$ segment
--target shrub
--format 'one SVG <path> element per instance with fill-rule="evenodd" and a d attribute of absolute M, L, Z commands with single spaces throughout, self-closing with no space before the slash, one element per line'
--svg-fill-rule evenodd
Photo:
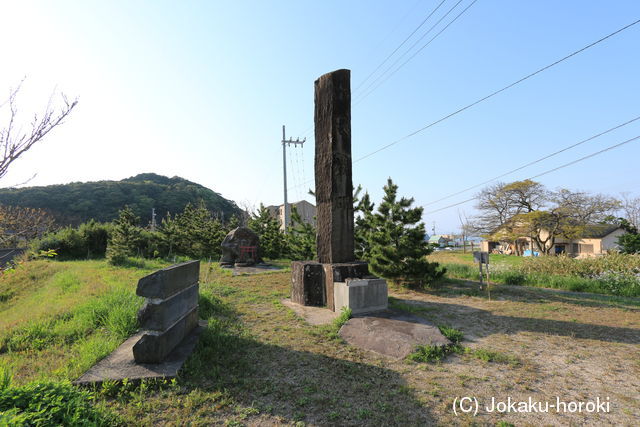
<path fill-rule="evenodd" d="M 67 227 L 52 233 L 48 233 L 41 238 L 31 243 L 31 250 L 37 254 L 43 251 L 55 250 L 59 258 L 68 260 L 73 259 L 81 259 L 103 257 L 105 256 L 107 241 L 111 228 L 109 224 L 101 224 L 92 220 L 82 224 L 77 228 Z"/>

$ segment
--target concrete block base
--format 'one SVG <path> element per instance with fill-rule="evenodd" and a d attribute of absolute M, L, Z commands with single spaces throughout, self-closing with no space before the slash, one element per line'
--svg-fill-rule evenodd
<path fill-rule="evenodd" d="M 334 309 L 337 313 L 344 307 L 350 308 L 353 314 L 367 313 L 372 312 L 386 310 L 388 303 L 388 290 L 386 280 L 378 278 L 371 279 L 348 279 L 344 282 L 334 282 Z"/>
<path fill-rule="evenodd" d="M 324 273 L 322 264 L 312 261 L 294 261 L 292 264 L 292 289 L 291 298 L 293 302 L 305 306 L 326 306 L 325 293 Z"/>

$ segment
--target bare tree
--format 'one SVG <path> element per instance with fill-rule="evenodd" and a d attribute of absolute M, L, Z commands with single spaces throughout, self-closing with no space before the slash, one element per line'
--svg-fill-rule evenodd
<path fill-rule="evenodd" d="M 54 228 L 55 222 L 53 216 L 44 209 L 0 205 L 0 247 L 20 247 L 33 239 L 40 237 Z"/>
<path fill-rule="evenodd" d="M 640 197 L 635 198 L 631 198 L 628 194 L 623 194 L 622 207 L 625 217 L 634 228 L 640 228 Z"/>
<path fill-rule="evenodd" d="M 5 125 L 0 125 L 0 179 L 6 174 L 10 165 L 20 156 L 31 148 L 35 144 L 44 138 L 52 129 L 61 124 L 77 104 L 78 100 L 69 101 L 64 94 L 60 95 L 62 99 L 62 104 L 57 108 L 53 106 L 53 93 L 46 107 L 41 115 L 35 114 L 27 130 L 23 131 L 22 127 L 17 119 L 18 115 L 18 111 L 16 99 L 24 79 L 15 89 L 11 89 L 8 98 L 4 103 L 0 104 L 0 109 L 7 107 L 8 111 Z"/>

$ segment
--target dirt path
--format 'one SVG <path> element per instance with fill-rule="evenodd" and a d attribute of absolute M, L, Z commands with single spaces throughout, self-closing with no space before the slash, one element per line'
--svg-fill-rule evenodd
<path fill-rule="evenodd" d="M 524 423 L 538 424 L 599 424 L 638 425 L 640 420 L 640 302 L 636 299 L 621 300 L 584 294 L 522 287 L 496 286 L 492 293 L 492 300 L 473 295 L 476 284 L 468 283 L 446 288 L 435 294 L 400 292 L 393 294 L 402 303 L 413 305 L 425 317 L 440 325 L 444 324 L 462 330 L 465 334 L 464 345 L 474 349 L 485 349 L 516 357 L 520 364 L 477 363 L 464 356 L 452 356 L 437 369 L 442 375 L 434 375 L 429 368 L 428 374 L 409 373 L 408 378 L 417 389 L 433 381 L 446 392 L 445 404 L 456 396 L 474 396 L 482 403 L 490 404 L 492 398 L 547 402 L 557 405 L 557 399 L 564 403 L 598 401 L 610 402 L 610 413 L 588 413 L 586 405 L 581 413 L 557 413 L 551 407 L 549 413 L 539 414 L 513 413 L 498 417 L 481 410 L 475 421 L 492 422 L 501 419 L 517 425 Z M 450 408 L 443 408 L 441 416 L 451 420 Z"/>

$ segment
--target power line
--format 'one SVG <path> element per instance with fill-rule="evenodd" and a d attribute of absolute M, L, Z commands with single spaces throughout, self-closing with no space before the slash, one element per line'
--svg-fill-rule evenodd
<path fill-rule="evenodd" d="M 552 153 L 538 159 L 525 164 L 500 175 L 475 185 L 464 189 L 423 205 L 424 206 L 428 206 L 439 202 L 484 185 L 525 168 L 531 166 L 556 155 L 583 144 L 604 135 L 620 128 L 636 121 L 640 119 L 640 115 L 630 120 L 583 140 Z"/>
<path fill-rule="evenodd" d="M 447 0 L 442 0 L 427 16 L 395 49 L 364 79 L 354 90 L 354 94 L 361 87 L 392 57 L 412 36 L 416 33 L 445 2 Z"/>
<path fill-rule="evenodd" d="M 604 149 L 580 158 L 570 162 L 528 178 L 526 179 L 531 180 L 556 171 L 575 164 L 616 148 L 617 148 L 634 141 L 640 139 L 640 135 L 635 137 L 614 145 L 608 147 Z M 423 214 L 430 214 L 442 211 L 468 202 L 477 199 L 474 197 L 469 199 L 437 209 L 432 211 L 426 212 Z"/>
<path fill-rule="evenodd" d="M 426 125 L 423 127 L 388 144 L 354 161 L 354 163 L 365 159 L 407 139 L 432 127 L 460 113 L 505 91 L 554 66 L 559 64 L 572 57 L 594 46 L 639 23 L 640 19 L 633 22 L 613 32 L 582 48 L 577 50 L 562 58 L 529 74 L 510 84 L 494 92 L 443 117 Z"/>
<path fill-rule="evenodd" d="M 353 90 L 354 95 L 362 85 L 370 78 L 405 44 L 430 18 L 447 0 L 442 0 L 416 28 L 412 32 L 402 43 L 395 49 Z M 401 59 L 421 40 L 445 17 L 463 0 L 459 0 L 453 8 L 448 12 L 404 53 L 398 58 Z M 313 124 L 300 133 L 303 136 L 308 136 L 308 134 L 313 128 Z M 410 11 L 414 9 L 418 2 L 410 9 Z M 392 67 L 398 62 L 396 61 L 390 66 Z M 405 16 L 402 20 L 406 19 L 406 14 Z M 382 74 L 384 75 L 388 70 L 387 70 Z M 365 90 L 369 89 L 369 85 Z M 373 83 L 375 84 L 377 78 Z"/>
<path fill-rule="evenodd" d="M 408 60 L 403 63 L 389 75 L 385 77 L 385 75 L 421 41 L 425 37 L 463 1 L 459 0 L 423 35 L 389 67 L 364 90 L 368 90 L 379 81 L 381 82 L 363 95 L 357 100 L 355 105 L 357 105 L 390 78 L 394 74 L 398 71 L 441 34 L 474 4 L 478 0 L 473 0 L 465 9 L 454 18 L 432 38 L 409 58 Z"/>
<path fill-rule="evenodd" d="M 572 165 L 579 162 L 619 147 L 626 144 L 634 141 L 640 139 L 640 135 L 635 137 L 614 145 L 599 151 L 583 157 L 563 165 L 544 172 L 527 179 L 531 180 L 547 174 Z"/>

